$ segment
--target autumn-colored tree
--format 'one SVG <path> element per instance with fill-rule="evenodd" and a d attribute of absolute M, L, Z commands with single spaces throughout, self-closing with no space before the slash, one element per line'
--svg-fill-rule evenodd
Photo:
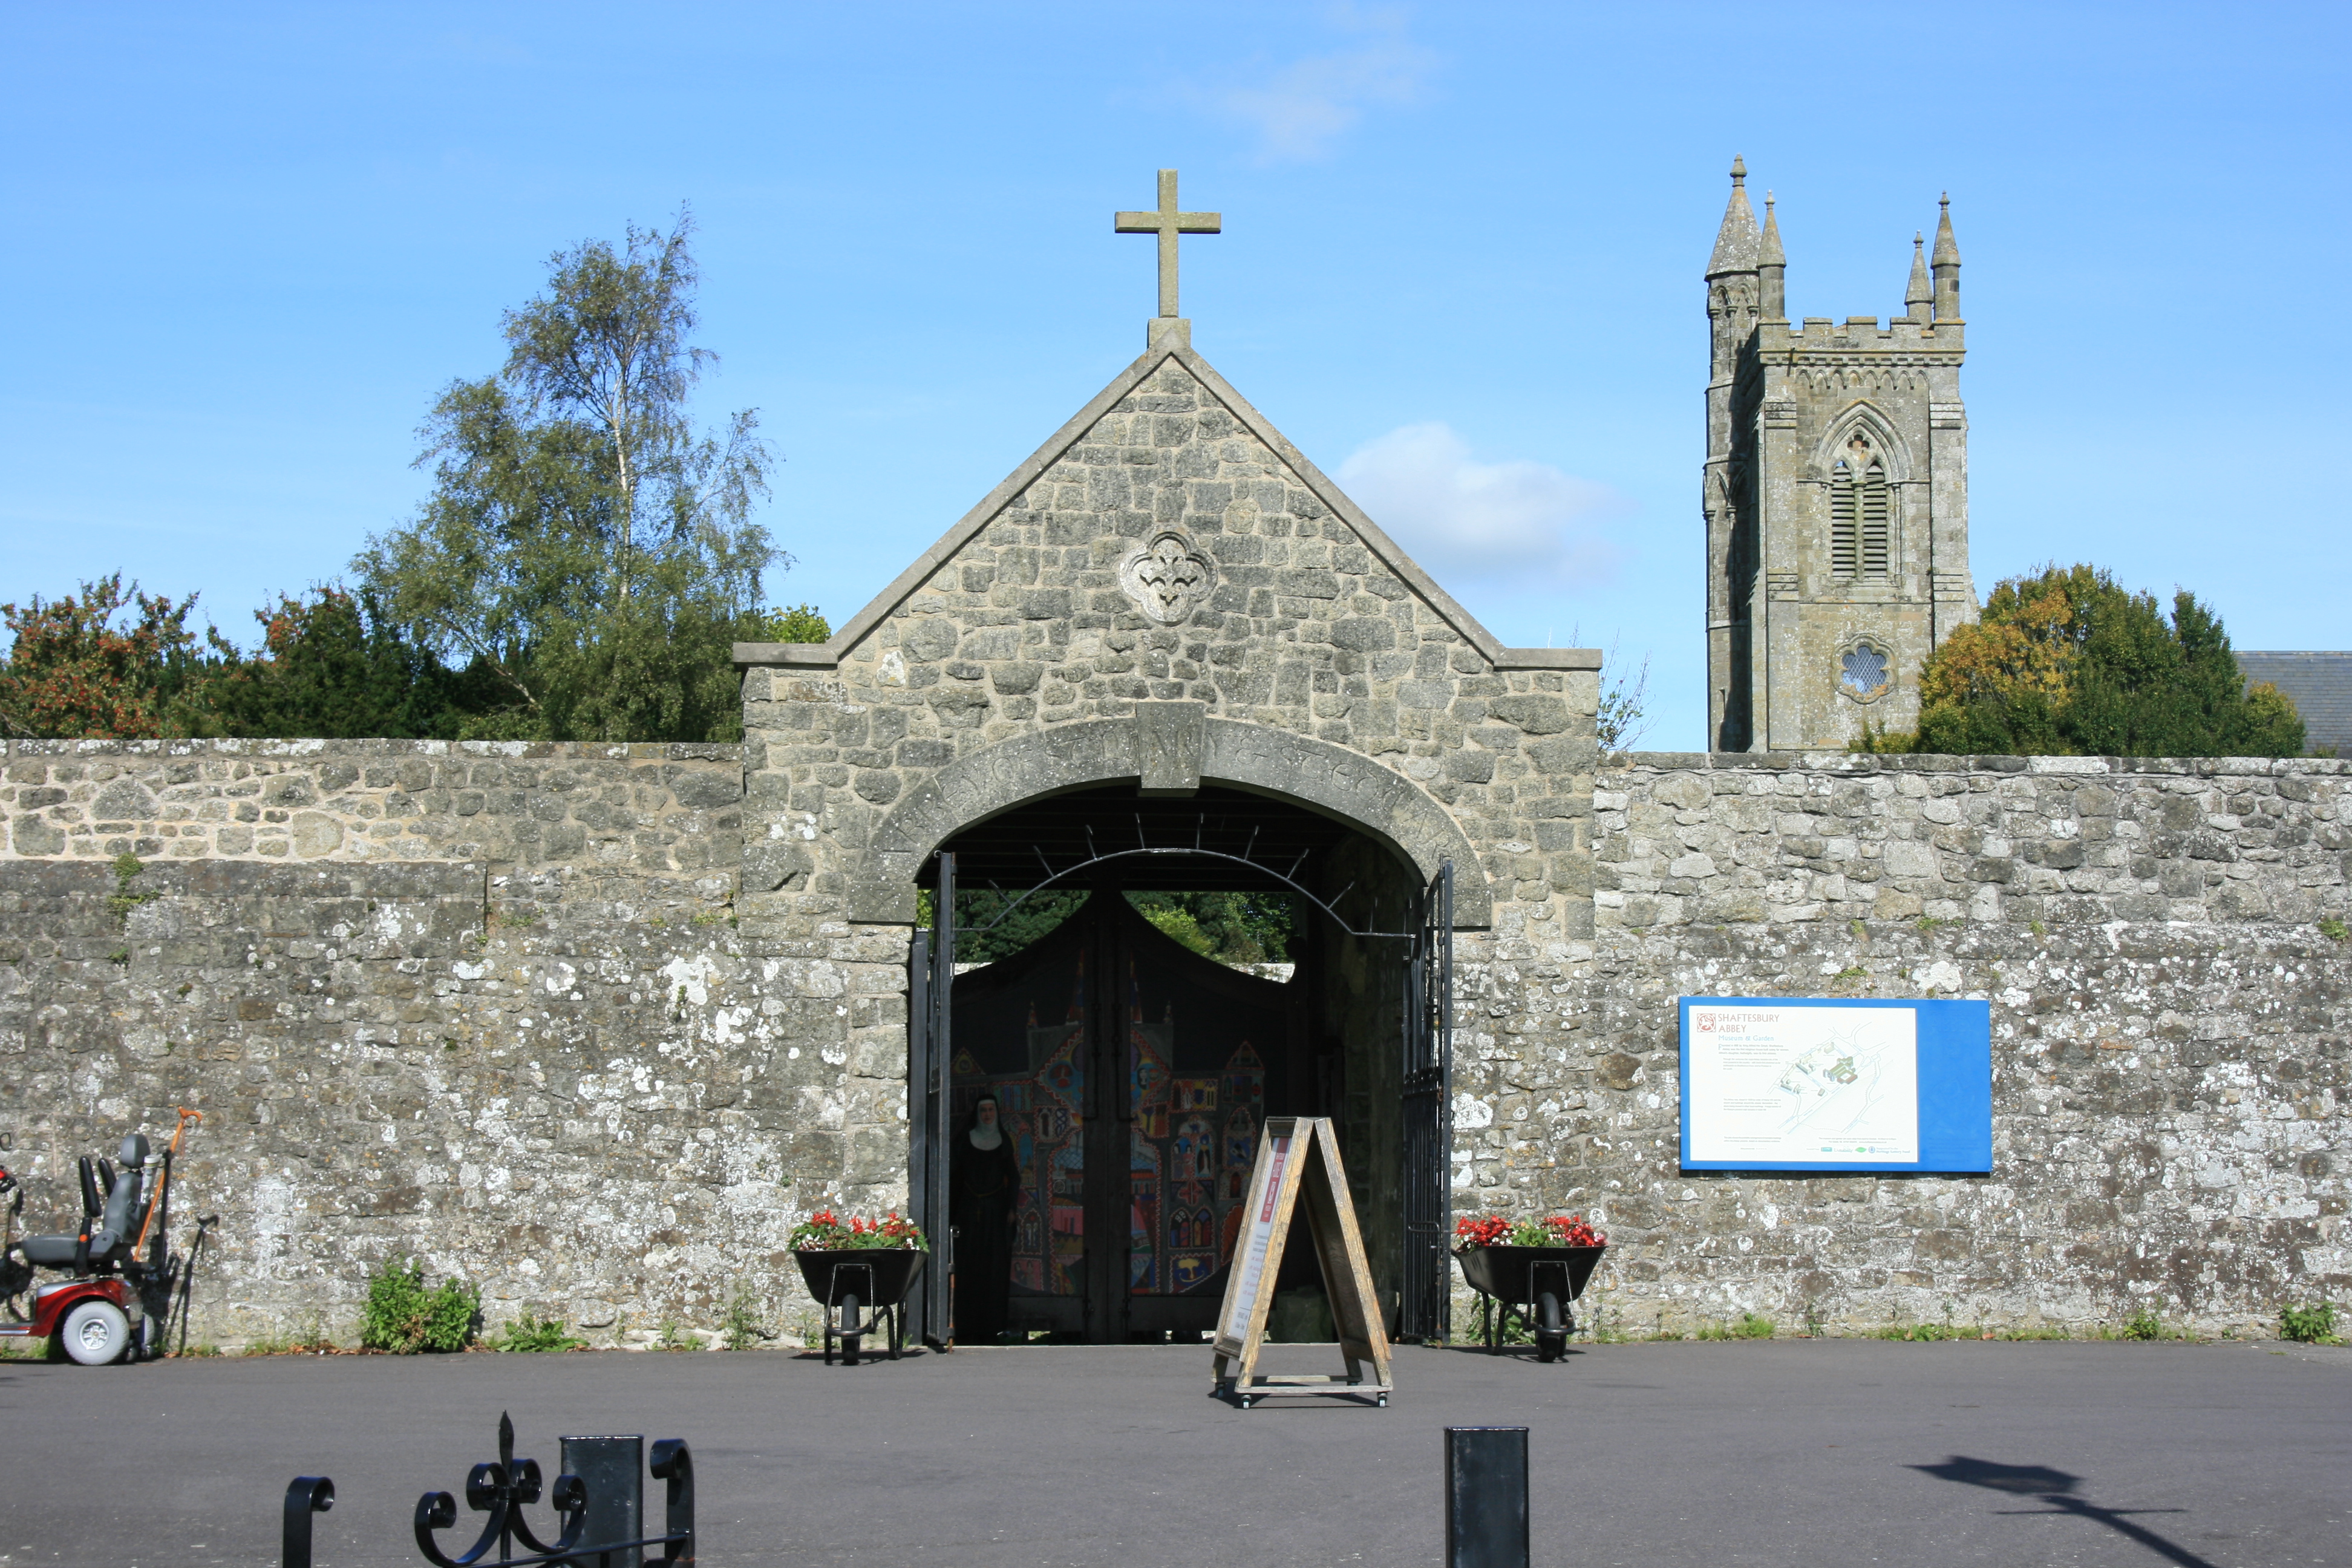
<path fill-rule="evenodd" d="M 0 731 L 26 739 L 115 739 L 187 736 L 220 732 L 203 703 L 203 690 L 217 666 L 185 624 L 197 595 L 180 601 L 140 593 L 135 581 L 127 591 L 120 573 L 81 584 L 79 593 L 47 602 L 36 595 L 27 606 L 0 605 L 14 646 L 0 670 Z"/>
<path fill-rule="evenodd" d="M 1920 672 L 1921 723 L 1916 735 L 1866 734 L 1857 749 L 1964 754 L 2294 755 L 2303 750 L 2305 730 L 2290 700 L 2268 684 L 2246 688 L 2221 619 L 2186 590 L 2178 591 L 2168 620 L 2152 594 L 2127 592 L 2103 568 L 2052 565 L 2034 576 L 2003 580 L 1989 596 L 1979 622 L 1958 628 L 1933 653 Z"/>

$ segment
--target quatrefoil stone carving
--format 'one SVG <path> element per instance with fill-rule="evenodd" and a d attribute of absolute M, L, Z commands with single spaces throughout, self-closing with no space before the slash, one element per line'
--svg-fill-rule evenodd
<path fill-rule="evenodd" d="M 1215 568 L 1209 557 L 1180 533 L 1163 530 L 1125 558 L 1119 568 L 1119 582 L 1122 589 L 1148 618 L 1161 625 L 1173 625 L 1185 619 L 1209 595 L 1214 584 Z"/>

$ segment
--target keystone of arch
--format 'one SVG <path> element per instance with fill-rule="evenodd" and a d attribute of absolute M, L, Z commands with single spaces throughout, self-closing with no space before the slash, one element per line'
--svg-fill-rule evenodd
<path fill-rule="evenodd" d="M 852 873 L 850 918 L 864 922 L 911 924 L 917 917 L 915 878 L 925 858 L 957 832 L 1029 800 L 1100 784 L 1146 781 L 1164 755 L 1164 721 L 1155 719 L 1150 734 L 1141 717 L 1076 721 L 1009 740 L 949 764 L 902 797 L 880 824 Z M 1195 721 L 1197 780 L 1293 801 L 1364 832 L 1411 863 L 1425 883 L 1447 859 L 1455 865 L 1454 922 L 1457 929 L 1484 929 L 1491 921 L 1491 900 L 1480 858 L 1454 817 L 1417 785 L 1371 759 L 1328 742 L 1238 721 L 1202 716 Z"/>

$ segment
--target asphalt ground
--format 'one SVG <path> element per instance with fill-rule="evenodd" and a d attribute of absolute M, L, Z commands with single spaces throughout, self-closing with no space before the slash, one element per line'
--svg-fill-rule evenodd
<path fill-rule="evenodd" d="M 785 1352 L 190 1359 L 127 1369 L 0 1362 L 0 1565 L 276 1563 L 284 1485 L 301 1472 L 331 1476 L 340 1501 L 316 1522 L 320 1568 L 418 1563 L 409 1522 L 421 1492 L 460 1493 L 459 1550 L 473 1535 L 462 1486 L 470 1464 L 494 1457 L 499 1414 L 512 1412 L 518 1449 L 554 1472 L 558 1434 L 631 1432 L 688 1438 L 696 1458 L 703 1563 L 1021 1565 L 1434 1564 L 1443 1561 L 1442 1429 L 1451 1424 L 1530 1427 L 1535 1563 L 1560 1568 L 1676 1564 L 2352 1564 L 2352 1352 L 2242 1344 L 1777 1342 L 1593 1345 L 1554 1366 L 1463 1351 L 1400 1348 L 1390 1408 L 1330 1398 L 1271 1402 L 1244 1412 L 1211 1398 L 1206 1347 L 987 1349 L 842 1368 Z M 1267 1352 L 1268 1370 L 1334 1370 L 1329 1348 L 1283 1345 Z"/>

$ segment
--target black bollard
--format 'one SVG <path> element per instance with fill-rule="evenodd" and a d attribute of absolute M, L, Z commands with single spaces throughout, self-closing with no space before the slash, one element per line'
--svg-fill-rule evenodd
<path fill-rule="evenodd" d="M 587 1514 L 580 1541 L 584 1548 L 610 1542 L 635 1542 L 643 1538 L 644 1439 L 642 1436 L 565 1436 L 561 1439 L 562 1471 L 580 1477 L 586 1489 Z M 632 1544 L 625 1549 L 604 1553 L 582 1552 L 583 1560 L 598 1568 L 641 1568 L 642 1552 Z"/>
<path fill-rule="evenodd" d="M 1528 1568 L 1530 1555 L 1528 1427 L 1446 1427 L 1445 1568 Z"/>
<path fill-rule="evenodd" d="M 285 1494 L 282 1521 L 281 1568 L 313 1568 L 313 1514 L 331 1510 L 334 1501 L 334 1484 L 328 1477 L 303 1477 L 292 1479 Z"/>

